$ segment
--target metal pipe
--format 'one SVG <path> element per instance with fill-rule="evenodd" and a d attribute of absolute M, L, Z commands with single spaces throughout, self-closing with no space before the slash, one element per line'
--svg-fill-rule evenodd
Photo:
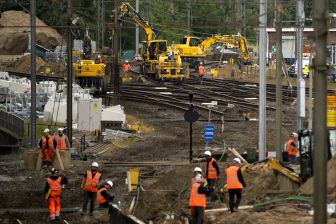
<path fill-rule="evenodd" d="M 67 49 L 67 135 L 69 140 L 70 146 L 71 148 L 72 146 L 72 96 L 72 84 L 73 80 L 72 73 L 72 47 L 73 41 L 71 25 L 72 25 L 72 18 L 71 20 L 72 13 L 72 9 L 71 0 L 68 0 L 67 11 L 68 32 Z"/>
<path fill-rule="evenodd" d="M 113 45 L 114 65 L 114 103 L 115 105 L 119 104 L 119 89 L 120 85 L 119 80 L 119 37 L 120 36 L 119 33 L 120 31 L 118 23 L 118 9 L 119 1 L 117 0 L 115 0 L 115 10 L 114 21 L 113 40 Z"/>
<path fill-rule="evenodd" d="M 136 33 L 135 48 L 135 55 L 138 55 L 139 53 L 139 27 L 136 23 Z M 139 0 L 136 0 L 136 11 L 138 14 L 139 10 Z"/>
<path fill-rule="evenodd" d="M 259 33 L 259 61 L 260 73 L 259 78 L 260 82 L 259 89 L 259 160 L 265 160 L 266 140 L 266 45 L 267 47 L 266 38 L 267 15 L 267 0 L 260 0 Z"/>
<path fill-rule="evenodd" d="M 31 0 L 30 5 L 30 13 L 31 11 L 30 17 L 30 21 L 31 25 L 30 29 L 31 41 L 30 46 L 31 44 L 31 147 L 36 147 L 36 0 Z"/>
<path fill-rule="evenodd" d="M 303 128 L 303 119 L 305 115 L 305 103 L 304 105 L 305 96 L 304 91 L 301 91 L 301 88 L 303 88 L 302 67 L 302 62 L 303 42 L 303 38 L 304 16 L 304 5 L 303 0 L 297 0 L 296 19 L 297 30 L 296 39 L 296 47 L 297 69 L 297 87 L 298 85 L 297 92 L 297 130 L 302 130 Z"/>
<path fill-rule="evenodd" d="M 327 186 L 326 165 L 327 161 L 326 156 L 327 142 L 327 130 L 326 107 L 327 85 L 326 79 L 327 75 L 326 73 L 327 69 L 326 62 L 327 52 L 326 52 L 328 28 L 327 29 L 328 0 L 313 0 L 314 16 L 314 22 L 316 50 L 315 63 L 315 75 L 314 82 L 315 92 L 313 125 L 314 141 L 314 224 L 325 224 L 327 221 L 326 211 L 327 195 Z"/>
<path fill-rule="evenodd" d="M 276 37 L 276 152 L 276 156 L 279 161 L 281 159 L 282 145 L 283 147 L 282 136 L 282 83 L 283 79 L 282 66 L 282 9 L 282 0 L 277 0 L 276 25 L 277 30 Z"/>

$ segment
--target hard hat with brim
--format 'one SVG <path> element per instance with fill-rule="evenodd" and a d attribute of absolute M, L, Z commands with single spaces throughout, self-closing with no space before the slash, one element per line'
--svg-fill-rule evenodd
<path fill-rule="evenodd" d="M 63 128 L 58 128 L 58 131 L 63 132 Z"/>
<path fill-rule="evenodd" d="M 100 165 L 96 162 L 94 162 L 90 165 L 93 167 L 94 167 L 98 168 L 99 166 Z"/>
<path fill-rule="evenodd" d="M 111 181 L 107 181 L 107 183 L 112 189 L 113 185 L 113 182 Z"/>
<path fill-rule="evenodd" d="M 198 172 L 202 173 L 202 169 L 199 167 L 195 167 L 194 170 L 194 172 Z"/>
<path fill-rule="evenodd" d="M 208 150 L 204 152 L 204 155 L 209 156 L 211 156 L 211 152 Z"/>
<path fill-rule="evenodd" d="M 44 129 L 43 133 L 44 132 L 45 133 L 49 133 L 50 131 L 48 128 Z"/>
<path fill-rule="evenodd" d="M 233 159 L 234 164 L 235 163 L 237 163 L 241 164 L 241 160 L 238 158 L 237 158 Z"/>

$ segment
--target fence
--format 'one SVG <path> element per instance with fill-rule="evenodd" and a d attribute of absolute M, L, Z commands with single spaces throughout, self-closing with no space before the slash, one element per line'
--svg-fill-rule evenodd
<path fill-rule="evenodd" d="M 8 131 L 14 135 L 18 138 L 23 138 L 24 134 L 24 120 L 21 118 L 5 111 L 4 110 L 0 110 L 0 126 Z"/>

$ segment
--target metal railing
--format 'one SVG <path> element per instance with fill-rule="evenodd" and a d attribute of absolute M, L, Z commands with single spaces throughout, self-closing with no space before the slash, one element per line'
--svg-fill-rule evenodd
<path fill-rule="evenodd" d="M 7 130 L 8 131 L 14 135 L 19 138 L 23 138 L 24 134 L 24 119 L 5 111 L 0 109 L 0 127 Z"/>

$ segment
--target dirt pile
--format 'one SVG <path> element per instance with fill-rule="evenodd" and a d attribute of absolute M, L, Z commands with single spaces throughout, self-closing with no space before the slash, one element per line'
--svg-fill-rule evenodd
<path fill-rule="evenodd" d="M 335 156 L 328 162 L 327 167 L 327 177 L 328 183 L 327 187 L 328 189 L 328 193 L 336 195 L 336 156 Z M 313 188 L 313 181 L 314 181 L 313 177 L 309 179 L 300 187 L 300 192 L 303 194 L 309 194 L 307 195 L 313 194 L 314 189 Z M 334 198 L 335 199 L 336 201 L 336 198 Z"/>
<path fill-rule="evenodd" d="M 9 55 L 20 54 L 24 53 L 27 49 L 29 40 L 28 33 L 30 29 L 30 16 L 24 12 L 20 11 L 6 11 L 1 14 L 0 21 L 0 54 Z M 36 32 L 37 44 L 50 49 L 56 46 L 61 43 L 62 38 L 60 34 L 55 30 L 47 26 L 44 22 L 37 18 L 36 19 L 36 23 L 37 27 Z"/>
<path fill-rule="evenodd" d="M 13 68 L 15 68 L 15 71 L 25 73 L 30 73 L 31 67 L 31 56 L 29 55 L 25 55 L 27 56 L 24 56 L 19 59 L 14 63 Z M 45 61 L 42 58 L 38 57 L 36 59 L 36 69 L 37 71 L 41 70 L 42 67 L 46 65 Z"/>

